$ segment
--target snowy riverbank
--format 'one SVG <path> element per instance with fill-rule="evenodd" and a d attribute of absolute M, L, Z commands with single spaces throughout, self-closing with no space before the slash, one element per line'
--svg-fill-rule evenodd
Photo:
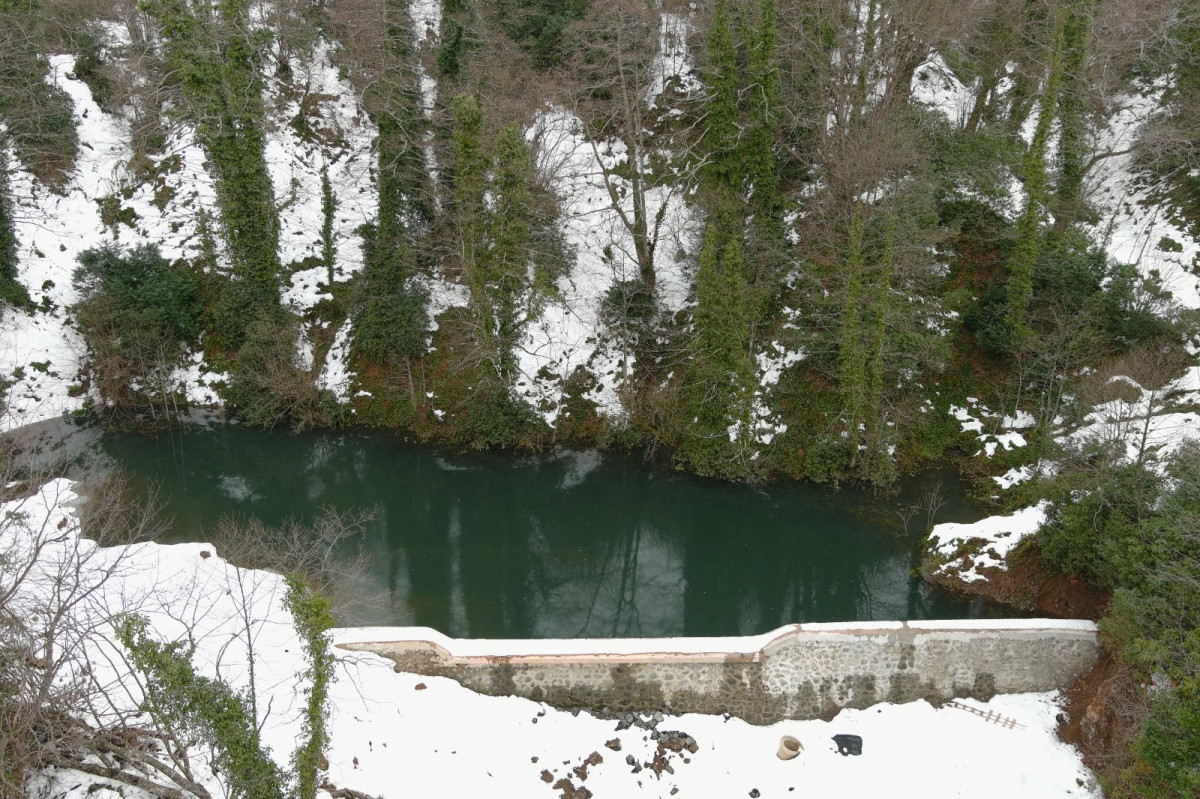
<path fill-rule="evenodd" d="M 952 706 L 937 709 L 924 702 L 845 711 L 831 721 L 786 722 L 764 728 L 720 716 L 666 716 L 657 724 L 661 746 L 642 725 L 619 730 L 615 721 L 555 710 L 525 699 L 480 697 L 449 680 L 396 673 L 388 659 L 338 649 L 340 659 L 331 693 L 329 780 L 334 785 L 378 796 L 693 796 L 880 795 L 890 793 L 977 797 L 1072 797 L 1101 795 L 1076 751 L 1056 738 L 1057 697 L 1053 693 L 998 696 L 986 704 L 964 700 L 961 704 L 1014 721 L 1012 726 L 989 722 L 985 716 Z M 73 508 L 79 501 L 70 483 L 55 479 L 30 496 L 4 505 L 3 547 L 12 556 L 36 554 L 36 567 L 23 582 L 15 600 L 37 624 L 35 609 L 75 595 L 72 617 L 89 619 L 70 658 L 90 664 L 93 688 L 103 697 L 93 721 L 136 720 L 137 688 L 110 631 L 118 614 L 138 611 L 149 619 L 153 634 L 167 641 L 190 636 L 197 646 L 192 660 L 203 674 L 222 677 L 238 690 L 253 691 L 266 746 L 285 770 L 300 731 L 304 664 L 300 643 L 283 601 L 284 585 L 278 574 L 233 568 L 205 544 L 150 545 L 102 549 L 80 538 Z M 105 781 L 71 769 L 41 774 L 31 788 L 35 797 L 145 797 L 144 791 L 105 788 Z M 217 796 L 223 790 L 206 766 L 212 755 L 199 746 L 191 753 L 199 780 Z M 830 736 L 841 733 L 861 735 L 865 743 L 861 757 L 840 757 Z M 774 755 L 782 734 L 799 737 L 805 748 L 797 759 L 783 762 Z M 63 593 L 63 564 L 80 564 L 73 572 L 88 592 Z M 695 740 L 695 751 L 671 749 L 666 731 L 680 731 Z M 0 578 L 11 585 L 17 558 L 9 558 Z M 355 638 L 355 630 L 334 631 L 334 640 Z"/>

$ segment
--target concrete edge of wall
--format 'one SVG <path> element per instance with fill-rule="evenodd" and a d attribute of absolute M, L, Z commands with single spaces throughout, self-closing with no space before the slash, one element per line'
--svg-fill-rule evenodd
<path fill-rule="evenodd" d="M 789 718 L 831 718 L 844 707 L 868 707 L 879 702 L 940 701 L 963 696 L 986 698 L 992 694 L 1051 690 L 1067 687 L 1094 663 L 1100 648 L 1095 624 L 1071 620 L 990 620 L 979 622 L 890 622 L 785 626 L 762 636 L 742 638 L 513 641 L 454 640 L 426 628 L 373 628 L 337 631 L 334 643 L 345 649 L 371 652 L 393 660 L 396 671 L 454 679 L 476 692 L 497 696 L 521 696 L 562 708 L 585 708 L 601 714 L 662 711 L 735 715 L 757 725 Z"/>
<path fill-rule="evenodd" d="M 1017 619 L 884 621 L 791 624 L 757 636 L 703 638 L 699 637 L 588 639 L 454 639 L 428 627 L 374 627 L 344 628 L 333 631 L 333 643 L 343 649 L 359 651 L 426 651 L 444 660 L 457 662 L 502 658 L 510 662 L 541 662 L 548 659 L 558 662 L 642 662 L 656 660 L 676 660 L 724 662 L 732 659 L 756 661 L 770 648 L 775 648 L 797 635 L 850 636 L 901 634 L 913 635 L 934 634 L 941 636 L 956 633 L 975 635 L 1001 631 L 1011 633 L 1026 632 L 1094 636 L 1098 630 L 1097 624 L 1085 619 Z"/>

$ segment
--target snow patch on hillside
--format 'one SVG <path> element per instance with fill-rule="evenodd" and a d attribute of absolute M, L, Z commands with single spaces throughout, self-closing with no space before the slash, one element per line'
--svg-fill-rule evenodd
<path fill-rule="evenodd" d="M 82 409 L 88 398 L 78 390 L 79 372 L 86 353 L 81 337 L 71 326 L 66 308 L 77 299 L 71 280 L 81 251 L 106 244 L 128 247 L 153 243 L 168 260 L 197 260 L 212 246 L 220 269 L 231 267 L 220 233 L 214 181 L 192 128 L 179 122 L 169 128 L 162 151 L 149 153 L 138 174 L 131 169 L 133 135 L 124 113 L 106 114 L 95 102 L 87 85 L 73 77 L 74 59 L 66 54 L 50 57 L 50 80 L 69 95 L 80 143 L 78 160 L 61 192 L 52 191 L 34 180 L 10 152 L 21 280 L 41 309 L 33 315 L 11 310 L 0 323 L 0 379 L 11 381 L 0 429 L 10 429 Z M 363 254 L 357 229 L 376 215 L 372 148 L 375 131 L 347 81 L 339 77 L 328 42 L 320 39 L 303 58 L 293 57 L 289 82 L 270 81 L 265 96 L 268 107 L 266 156 L 279 209 L 281 263 L 294 269 L 282 293 L 284 305 L 301 315 L 330 295 L 328 266 L 321 262 L 324 224 L 322 174 L 327 172 L 333 200 L 332 236 L 334 281 L 345 281 L 362 268 Z M 215 388 L 226 379 L 196 354 L 171 377 L 190 402 L 212 406 L 221 404 Z M 112 47 L 129 35 L 122 25 L 105 26 Z M 105 226 L 102 207 L 112 224 Z"/>
<path fill-rule="evenodd" d="M 413 0 L 409 7 L 409 13 L 412 20 L 417 49 L 432 53 L 436 51 L 438 45 L 443 12 L 441 0 Z M 432 121 L 436 107 L 438 87 L 436 79 L 427 72 L 423 59 L 416 62 L 418 88 L 420 93 L 422 113 L 426 120 Z M 435 138 L 432 126 L 423 134 L 422 147 L 425 162 L 433 189 L 434 211 L 441 211 L 441 198 L 438 189 L 439 168 L 434 147 Z"/>
<path fill-rule="evenodd" d="M 200 218 L 215 219 L 213 183 L 206 172 L 203 153 L 191 141 L 189 129 L 182 125 L 169 132 L 163 150 L 150 156 L 151 176 L 137 176 L 130 170 L 132 132 L 126 120 L 105 113 L 95 102 L 87 85 L 73 76 L 74 57 L 53 54 L 48 78 L 70 97 L 79 141 L 79 156 L 63 188 L 56 192 L 37 182 L 10 152 L 20 278 L 39 310 L 32 315 L 10 310 L 0 325 L 0 379 L 11 381 L 0 429 L 11 429 L 82 409 L 88 398 L 78 389 L 79 372 L 86 353 L 82 339 L 70 323 L 66 308 L 78 299 L 71 282 L 80 252 L 109 243 L 127 247 L 149 243 L 158 245 L 163 256 L 172 260 L 198 258 L 206 244 L 200 234 Z M 101 215 L 102 203 L 116 221 L 106 228 Z"/>
<path fill-rule="evenodd" d="M 1200 367 L 1190 366 L 1184 376 L 1157 390 L 1144 388 L 1126 375 L 1114 378 L 1109 382 L 1120 381 L 1134 389 L 1135 395 L 1129 399 L 1119 397 L 1094 407 L 1081 427 L 1061 437 L 1060 442 L 1080 445 L 1086 442 L 1111 442 L 1121 445 L 1127 462 L 1142 462 L 1162 473 L 1168 459 L 1189 438 L 1200 437 L 1200 413 L 1177 410 L 1178 401 L 1164 402 L 1164 397 L 1181 391 L 1186 397 L 1195 395 L 1200 374 Z"/>
<path fill-rule="evenodd" d="M 789 426 L 780 420 L 778 414 L 770 407 L 769 398 L 772 389 L 778 382 L 784 370 L 803 360 L 805 356 L 803 349 L 792 351 L 775 341 L 771 341 L 764 350 L 756 354 L 756 382 L 750 401 L 750 418 L 748 422 L 737 421 L 726 429 L 731 442 L 736 444 L 740 440 L 751 441 L 754 445 L 769 446 L 776 437 L 786 432 Z M 751 460 L 755 460 L 762 454 L 756 450 L 751 456 Z"/>
<path fill-rule="evenodd" d="M 935 53 L 914 71 L 911 85 L 912 99 L 939 113 L 958 129 L 965 126 L 978 92 L 978 86 L 965 86 L 957 77 L 941 55 Z"/>
<path fill-rule="evenodd" d="M 653 81 L 646 93 L 645 102 L 648 107 L 655 109 L 658 97 L 673 83 L 684 94 L 701 90 L 704 84 L 693 72 L 694 67 L 688 47 L 688 38 L 692 29 L 688 17 L 665 11 L 660 16 L 659 47 L 652 66 Z"/>
<path fill-rule="evenodd" d="M 1200 309 L 1200 279 L 1193 270 L 1200 268 L 1200 244 L 1172 220 L 1168 208 L 1154 201 L 1150 188 L 1144 185 L 1134 165 L 1134 153 L 1127 152 L 1135 142 L 1145 124 L 1161 111 L 1161 99 L 1167 85 L 1160 81 L 1137 94 L 1126 95 L 1115 100 L 1115 109 L 1099 133 L 1096 152 L 1110 155 L 1098 161 L 1088 174 L 1085 187 L 1087 199 L 1100 210 L 1100 221 L 1090 229 L 1093 240 L 1105 247 L 1110 257 L 1120 263 L 1136 264 L 1143 275 L 1160 274 L 1165 287 L 1184 308 Z"/>
<path fill-rule="evenodd" d="M 363 267 L 362 242 L 356 230 L 377 216 L 377 195 L 372 174 L 375 167 L 372 146 L 377 131 L 365 112 L 358 106 L 354 90 L 332 62 L 330 44 L 322 38 L 302 57 L 293 55 L 289 62 L 291 77 L 286 81 L 269 81 L 265 99 L 271 114 L 265 125 L 267 132 L 265 152 L 279 214 L 279 256 L 282 266 L 291 273 L 282 293 L 283 304 L 302 316 L 320 300 L 330 298 L 329 267 L 322 262 L 325 209 L 323 174 L 327 174 L 332 200 L 331 240 L 334 249 L 333 280 L 345 282 Z"/>
<path fill-rule="evenodd" d="M 935 525 L 929 536 L 930 545 L 941 562 L 937 571 L 966 582 L 986 581 L 987 577 L 980 572 L 981 568 L 1006 569 L 1006 558 L 1024 538 L 1035 533 L 1045 520 L 1048 503 L 1044 501 L 1006 516 L 994 516 L 972 523 L 946 523 Z"/>
<path fill-rule="evenodd" d="M 348 319 L 338 330 L 329 349 L 317 380 L 317 387 L 322 390 L 329 390 L 340 402 L 345 403 L 349 401 L 353 375 L 349 368 L 349 361 L 353 323 Z"/>
<path fill-rule="evenodd" d="M 549 298 L 541 315 L 528 325 L 517 352 L 519 369 L 518 393 L 541 412 L 547 423 L 554 426 L 562 403 L 563 381 L 579 367 L 587 367 L 599 383 L 586 397 L 597 403 L 599 415 L 619 419 L 626 414 L 619 400 L 621 388 L 634 366 L 633 354 L 607 326 L 602 312 L 606 297 L 614 289 L 641 279 L 632 238 L 606 186 L 604 169 L 625 162 L 630 155 L 621 140 L 593 142 L 584 137 L 582 120 L 563 107 L 551 106 L 540 112 L 526 134 L 535 147 L 537 169 L 559 198 L 563 234 L 574 263 L 571 273 L 558 280 L 558 297 Z M 684 270 L 699 249 L 699 218 L 673 185 L 658 185 L 646 190 L 647 214 L 652 220 L 661 209 L 664 218 L 654 258 L 657 303 L 667 312 L 674 313 L 687 306 L 692 277 Z M 615 175 L 607 178 L 621 200 L 620 211 L 632 218 L 632 193 L 628 181 Z"/>

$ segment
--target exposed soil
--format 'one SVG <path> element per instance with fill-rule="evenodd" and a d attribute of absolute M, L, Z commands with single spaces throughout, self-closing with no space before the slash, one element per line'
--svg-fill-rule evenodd
<path fill-rule="evenodd" d="M 965 583 L 949 575 L 939 574 L 930 575 L 930 580 L 952 592 L 981 596 L 1023 611 L 1035 611 L 1051 618 L 1077 618 L 1097 620 L 1106 612 L 1111 596 L 1111 592 L 1080 579 L 1064 575 L 1046 564 L 1035 547 L 1025 547 L 1008 557 L 1008 568 L 1004 570 L 996 568 L 980 568 L 980 573 L 986 576 L 988 580 Z"/>
<path fill-rule="evenodd" d="M 1131 763 L 1131 744 L 1136 737 L 1147 711 L 1146 691 L 1133 676 L 1128 666 L 1109 653 L 1104 653 L 1092 669 L 1073 684 L 1066 693 L 1066 709 L 1058 730 L 1060 739 L 1077 747 L 1088 767 L 1114 781 L 1118 779 L 1120 771 Z"/>
<path fill-rule="evenodd" d="M 1066 704 L 1058 731 L 1060 739 L 1077 747 L 1089 768 L 1114 783 L 1119 782 L 1121 772 L 1132 763 L 1131 747 L 1147 711 L 1146 693 L 1126 665 L 1106 650 L 1093 667 L 1066 691 Z M 947 575 L 929 575 L 933 581 L 951 591 L 985 597 L 1023 611 L 1033 611 L 1051 618 L 1080 618 L 1099 620 L 1107 611 L 1112 593 L 1079 579 L 1063 575 L 1044 562 L 1037 547 L 1024 547 L 1007 557 L 1007 570 L 984 568 L 979 570 L 988 580 L 966 583 Z"/>

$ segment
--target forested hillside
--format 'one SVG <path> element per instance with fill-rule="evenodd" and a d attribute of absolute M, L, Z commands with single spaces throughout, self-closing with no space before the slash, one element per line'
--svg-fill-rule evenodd
<path fill-rule="evenodd" d="M 884 482 L 962 443 L 955 411 L 979 402 L 995 435 L 1015 423 L 1035 442 L 1083 420 L 1097 381 L 1119 361 L 1169 360 L 1160 384 L 1178 376 L 1196 290 L 1197 9 L 1188 3 L 1071 2 L 740 0 L 690 6 L 503 0 L 223 3 L 66 1 L 4 4 L 3 266 L 8 426 L 89 408 L 116 424 L 159 424 L 189 404 L 217 405 L 254 425 L 382 425 L 461 445 L 505 446 L 574 441 L 668 449 L 683 468 L 734 479 L 771 475 Z"/>

